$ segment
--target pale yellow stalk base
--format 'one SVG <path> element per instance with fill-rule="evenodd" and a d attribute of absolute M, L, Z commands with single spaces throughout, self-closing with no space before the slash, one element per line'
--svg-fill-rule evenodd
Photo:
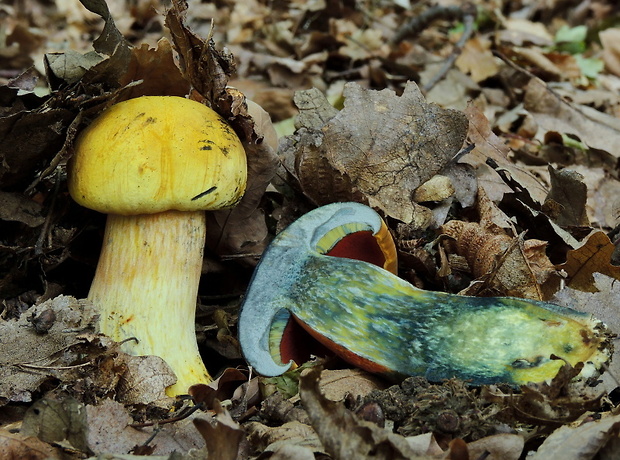
<path fill-rule="evenodd" d="M 209 383 L 211 379 L 199 354 L 195 333 L 195 314 L 198 288 L 201 271 L 206 228 L 204 211 L 184 212 L 168 211 L 152 215 L 122 216 L 112 214 L 108 216 L 102 250 L 94 279 L 88 297 L 100 311 L 100 331 L 118 342 L 134 337 L 140 342 L 128 341 L 122 345 L 122 350 L 133 355 L 155 355 L 163 358 L 176 374 L 178 381 L 166 390 L 169 396 L 186 394 L 189 386 L 199 383 Z"/>

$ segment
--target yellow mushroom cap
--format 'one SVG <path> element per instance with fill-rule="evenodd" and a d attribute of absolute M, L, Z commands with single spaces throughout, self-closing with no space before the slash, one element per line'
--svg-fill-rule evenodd
<path fill-rule="evenodd" d="M 195 101 L 173 96 L 144 96 L 119 103 L 106 110 L 88 127 L 83 131 L 76 142 L 74 155 L 69 165 L 68 178 L 69 191 L 74 200 L 84 206 L 103 213 L 128 215 L 157 213 L 169 210 L 190 211 L 218 209 L 233 206 L 244 194 L 247 176 L 246 156 L 242 144 L 231 127 L 213 110 Z"/>

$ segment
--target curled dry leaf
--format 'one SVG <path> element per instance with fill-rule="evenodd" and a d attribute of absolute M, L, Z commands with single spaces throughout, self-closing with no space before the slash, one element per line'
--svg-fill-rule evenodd
<path fill-rule="evenodd" d="M 483 113 L 474 104 L 469 104 L 465 112 L 469 121 L 468 140 L 476 147 L 461 158 L 460 162 L 469 164 L 477 169 L 479 183 L 492 201 L 500 201 L 505 193 L 509 193 L 513 191 L 496 171 L 486 165 L 489 160 L 493 162 L 500 168 L 507 171 L 512 179 L 518 183 L 523 191 L 529 194 L 533 200 L 542 203 L 549 192 L 535 176 L 514 164 L 509 158 L 511 151 L 499 137 L 492 131 L 490 123 Z"/>
<path fill-rule="evenodd" d="M 580 247 L 568 252 L 566 262 L 556 268 L 566 271 L 568 275 L 568 286 L 572 288 L 588 292 L 596 292 L 596 288 L 594 282 L 593 273 L 602 273 L 620 281 L 620 266 L 611 265 L 611 257 L 615 249 L 614 245 L 605 233 L 600 231 L 596 231 L 590 235 L 584 243 Z"/>
<path fill-rule="evenodd" d="M 447 241 L 448 250 L 466 258 L 474 276 L 478 278 L 484 278 L 489 289 L 495 294 L 543 300 L 544 296 L 540 286 L 556 273 L 554 266 L 545 254 L 546 242 L 532 239 L 524 241 L 523 236 L 511 237 L 500 230 L 486 229 L 479 224 L 454 220 L 442 225 L 442 232 L 451 237 L 454 241 Z"/>
<path fill-rule="evenodd" d="M 216 401 L 214 408 L 216 416 L 210 420 L 203 418 L 195 418 L 193 423 L 204 439 L 207 445 L 208 457 L 220 460 L 236 460 L 241 442 L 244 437 L 244 430 L 235 422 L 227 411 Z"/>
<path fill-rule="evenodd" d="M 587 458 L 611 459 L 617 457 L 617 440 L 620 427 L 620 415 L 610 415 L 600 420 L 589 420 L 577 426 L 564 425 L 550 434 L 534 454 L 528 455 L 528 459 L 535 460 L 545 460 L 551 458 L 561 458 L 565 460 L 581 460 Z"/>
<path fill-rule="evenodd" d="M 338 114 L 338 110 L 332 106 L 322 92 L 315 88 L 295 92 L 294 101 L 299 109 L 299 113 L 295 120 L 297 131 L 294 137 L 298 137 L 300 142 L 291 148 L 294 161 L 294 167 L 301 189 L 307 197 L 319 206 L 339 201 L 365 201 L 363 195 L 355 190 L 348 175 L 337 171 L 330 163 L 326 156 L 322 147 L 322 137 L 321 128 L 330 120 Z"/>
<path fill-rule="evenodd" d="M 131 82 L 141 81 L 140 85 L 129 87 L 122 96 L 128 99 L 146 95 L 186 96 L 189 92 L 190 88 L 189 82 L 183 77 L 179 68 L 177 67 L 170 42 L 165 38 L 161 38 L 157 43 L 157 48 L 150 48 L 145 44 L 132 49 L 130 62 L 120 81 L 121 86 L 129 86 Z"/>
<path fill-rule="evenodd" d="M 365 89 L 354 83 L 346 83 L 344 91 L 344 108 L 337 113 L 317 90 L 298 95 L 296 102 L 300 106 L 299 128 L 288 148 L 295 150 L 296 168 L 303 190 L 318 204 L 348 200 L 362 201 L 380 209 L 388 215 L 406 223 L 416 222 L 421 226 L 431 218 L 429 210 L 419 206 L 413 201 L 413 192 L 447 165 L 463 145 L 467 129 L 467 121 L 462 113 L 426 103 L 415 83 L 409 82 L 400 98 L 391 90 L 374 91 Z"/>

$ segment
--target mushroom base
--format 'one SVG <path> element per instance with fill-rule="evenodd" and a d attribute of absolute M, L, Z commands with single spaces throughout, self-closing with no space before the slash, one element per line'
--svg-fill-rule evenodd
<path fill-rule="evenodd" d="M 167 388 L 168 396 L 186 394 L 190 385 L 201 383 L 208 383 L 212 380 L 200 356 L 195 335 L 195 320 L 196 300 L 201 272 L 206 228 L 204 211 L 188 212 L 168 211 L 163 213 L 132 216 L 108 215 L 102 251 L 88 298 L 100 311 L 100 331 L 116 341 L 126 341 L 122 346 L 122 350 L 133 355 L 155 355 L 163 358 L 176 374 L 178 382 Z"/>

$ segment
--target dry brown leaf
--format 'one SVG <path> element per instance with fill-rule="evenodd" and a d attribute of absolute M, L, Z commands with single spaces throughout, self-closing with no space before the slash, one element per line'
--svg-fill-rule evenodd
<path fill-rule="evenodd" d="M 124 366 L 124 371 L 119 381 L 119 384 L 116 390 L 118 401 L 127 404 L 158 404 L 164 406 L 171 404 L 171 399 L 165 394 L 165 388 L 176 383 L 176 378 L 171 369 L 164 360 L 157 356 L 132 356 L 123 354 L 118 356 L 117 365 Z"/>
<path fill-rule="evenodd" d="M 0 428 L 0 451 L 4 460 L 56 460 L 64 457 L 60 450 L 37 438 L 32 436 L 27 436 L 22 433 L 14 433 Z"/>
<path fill-rule="evenodd" d="M 608 70 L 617 76 L 620 76 L 620 28 L 608 28 L 608 29 L 601 31 L 598 35 L 603 47 L 603 59 Z"/>
<path fill-rule="evenodd" d="M 56 443 L 85 453 L 89 452 L 86 435 L 88 429 L 87 416 L 85 406 L 69 396 L 60 400 L 51 398 L 42 398 L 30 406 L 24 417 L 21 433 L 27 436 L 32 436 L 49 443 Z"/>
<path fill-rule="evenodd" d="M 580 247 L 568 252 L 566 262 L 556 267 L 565 271 L 568 275 L 568 285 L 569 287 L 587 292 L 596 292 L 593 275 L 594 272 L 605 274 L 620 281 L 620 267 L 611 264 L 611 257 L 615 249 L 614 245 L 606 234 L 600 231 L 596 231 L 590 235 L 584 243 Z"/>
<path fill-rule="evenodd" d="M 128 99 L 146 95 L 158 95 L 186 97 L 190 91 L 190 84 L 183 77 L 175 62 L 171 45 L 167 39 L 163 38 L 157 42 L 157 48 L 151 48 L 146 44 L 132 49 L 131 60 L 120 81 L 121 86 L 125 86 L 133 82 L 142 80 L 141 84 L 128 89 L 123 96 Z"/>
<path fill-rule="evenodd" d="M 620 415 L 611 415 L 598 420 L 589 420 L 577 426 L 563 426 L 552 432 L 534 454 L 528 455 L 528 459 L 535 460 L 546 460 L 552 458 L 561 458 L 565 460 L 579 460 L 597 458 L 615 458 L 618 454 L 617 450 L 613 451 L 607 450 L 605 446 L 613 444 L 617 447 L 618 432 L 620 428 Z"/>
<path fill-rule="evenodd" d="M 210 420 L 203 418 L 195 418 L 193 421 L 195 426 L 205 440 L 209 459 L 216 460 L 236 460 L 241 441 L 244 437 L 244 431 L 239 424 L 234 421 L 226 410 L 221 405 L 218 400 L 214 407 L 216 415 Z"/>
<path fill-rule="evenodd" d="M 509 160 L 510 150 L 498 136 L 494 134 L 488 121 L 482 112 L 471 103 L 465 112 L 470 122 L 469 126 L 468 139 L 475 147 L 472 151 L 462 157 L 460 162 L 469 164 L 478 170 L 478 178 L 480 186 L 484 188 L 491 201 L 500 201 L 506 193 L 512 192 L 511 188 L 506 184 L 496 172 L 487 166 L 487 161 L 491 160 L 501 169 L 507 171 L 511 178 L 518 183 L 523 190 L 528 192 L 531 198 L 541 204 L 549 192 L 535 176 L 517 166 Z"/>
<path fill-rule="evenodd" d="M 587 187 L 583 180 L 583 176 L 577 172 L 570 169 L 564 169 L 558 170 L 549 165 L 548 169 L 550 174 L 551 188 L 545 202 L 545 206 L 549 206 L 550 202 L 554 204 L 553 209 L 559 204 L 559 208 L 555 214 L 550 216 L 557 224 L 563 227 L 576 226 L 588 226 L 589 224 L 586 208 L 587 196 Z"/>
<path fill-rule="evenodd" d="M 129 425 L 134 422 L 131 416 L 122 404 L 106 398 L 100 405 L 94 406 L 90 405 L 86 407 L 88 426 L 88 447 L 96 454 L 114 453 L 121 454 L 129 452 L 135 447 L 144 445 L 151 438 L 149 445 L 153 447 L 153 454 L 160 455 L 169 454 L 173 452 L 185 453 L 192 449 L 202 449 L 205 445 L 204 440 L 193 424 L 193 420 L 201 416 L 195 412 L 188 417 L 174 423 L 163 424 L 158 427 L 149 427 L 135 428 Z M 158 435 L 151 439 L 156 430 Z"/>
<path fill-rule="evenodd" d="M 302 449 L 302 451 L 308 450 L 313 453 L 326 455 L 327 454 L 316 433 L 311 427 L 298 421 L 291 421 L 275 427 L 269 427 L 258 422 L 251 422 L 244 425 L 248 433 L 248 440 L 255 449 L 264 452 L 275 452 L 287 445 Z"/>
<path fill-rule="evenodd" d="M 338 170 L 349 177 L 353 186 L 365 195 L 370 205 L 381 209 L 389 215 L 406 223 L 414 222 L 416 207 L 412 199 L 413 191 L 436 174 L 456 155 L 463 144 L 467 130 L 467 119 L 459 112 L 442 108 L 426 103 L 416 84 L 409 82 L 400 98 L 390 90 L 372 91 L 362 89 L 358 84 L 347 83 L 344 90 L 345 102 L 344 108 L 323 127 L 323 149 L 330 163 Z"/>
<path fill-rule="evenodd" d="M 590 147 L 603 150 L 615 158 L 620 157 L 620 120 L 612 116 L 593 110 L 588 110 L 582 106 L 577 106 L 563 99 L 549 89 L 543 81 L 537 78 L 532 78 L 525 89 L 524 106 L 532 115 L 539 126 L 545 132 L 550 131 L 575 135 L 584 143 Z"/>
<path fill-rule="evenodd" d="M 542 300 L 546 298 L 540 286 L 556 273 L 553 265 L 545 254 L 546 242 L 538 240 L 523 240 L 522 235 L 514 238 L 499 230 L 485 229 L 479 224 L 452 220 L 442 227 L 442 232 L 456 241 L 447 243 L 451 251 L 465 257 L 475 277 L 484 280 L 483 285 L 475 284 L 466 290 L 468 294 L 479 293 L 481 288 L 490 289 L 493 295 L 503 295 Z"/>
<path fill-rule="evenodd" d="M 30 227 L 36 227 L 42 224 L 45 220 L 42 214 L 43 209 L 41 205 L 33 200 L 29 199 L 21 194 L 2 192 L 0 190 L 0 220 L 20 222 Z"/>
<path fill-rule="evenodd" d="M 475 37 L 467 41 L 455 63 L 460 70 L 465 73 L 469 73 L 472 79 L 477 83 L 497 74 L 500 69 L 490 49 L 491 42 L 487 39 L 479 37 Z"/>
<path fill-rule="evenodd" d="M 525 441 L 523 437 L 515 434 L 506 434 L 508 433 L 489 436 L 467 444 L 470 459 L 475 459 L 484 458 L 487 460 L 519 460 L 523 451 Z"/>

